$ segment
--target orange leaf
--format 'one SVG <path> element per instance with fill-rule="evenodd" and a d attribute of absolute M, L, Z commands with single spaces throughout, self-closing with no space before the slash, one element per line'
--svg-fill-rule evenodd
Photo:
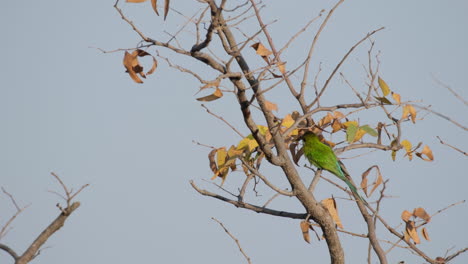
<path fill-rule="evenodd" d="M 421 152 L 422 153 L 416 153 L 417 156 L 422 159 L 426 161 L 433 161 L 434 159 L 432 151 L 426 144 Z M 424 158 L 423 156 L 424 155 L 428 158 Z"/>
<path fill-rule="evenodd" d="M 310 239 L 309 228 L 310 224 L 306 221 L 304 220 L 300 222 L 300 226 L 304 240 L 308 243 L 310 243 Z"/>
<path fill-rule="evenodd" d="M 281 62 L 277 63 L 278 68 L 282 74 L 285 74 L 286 72 L 285 66 L 286 62 Z"/>
<path fill-rule="evenodd" d="M 318 125 L 321 127 L 328 124 L 332 122 L 334 118 L 332 114 L 329 111 L 326 116 L 325 116 L 320 120 Z"/>
<path fill-rule="evenodd" d="M 346 117 L 344 114 L 338 111 L 334 111 L 333 114 L 335 119 L 341 119 Z"/>
<path fill-rule="evenodd" d="M 359 141 L 366 133 L 366 131 L 360 128 L 357 131 L 353 140 L 352 143 L 355 142 Z"/>
<path fill-rule="evenodd" d="M 334 198 L 328 198 L 321 201 L 321 202 L 329 212 L 333 219 L 335 223 L 338 227 L 343 229 L 343 226 L 339 217 L 338 214 L 336 203 Z"/>
<path fill-rule="evenodd" d="M 417 114 L 415 109 L 412 105 L 408 105 L 409 114 L 410 114 L 412 122 L 415 123 L 416 121 L 416 116 Z"/>
<path fill-rule="evenodd" d="M 157 65 L 157 61 L 153 56 L 153 63 L 152 67 L 147 73 L 147 75 L 149 75 L 153 73 L 156 69 L 158 64 Z"/>
<path fill-rule="evenodd" d="M 157 8 L 157 0 L 151 0 L 151 2 L 153 9 L 156 13 L 159 17 L 159 14 Z"/>
<path fill-rule="evenodd" d="M 342 129 L 342 125 L 338 119 L 334 119 L 332 125 L 332 133 L 334 133 L 341 130 Z"/>
<path fill-rule="evenodd" d="M 141 3 L 146 1 L 148 0 L 126 0 L 126 2 L 133 3 Z"/>
<path fill-rule="evenodd" d="M 197 99 L 198 101 L 202 101 L 207 102 L 216 100 L 222 97 L 223 95 L 222 91 L 218 88 L 216 88 L 215 92 L 213 94 L 206 96 L 198 98 Z"/>
<path fill-rule="evenodd" d="M 421 207 L 414 209 L 413 214 L 413 215 L 422 219 L 426 222 L 429 222 L 431 218 L 427 212 Z"/>
<path fill-rule="evenodd" d="M 209 88 L 215 87 L 218 88 L 220 84 L 220 80 L 218 79 L 216 80 L 207 82 L 204 86 L 200 87 L 200 91 L 204 89 Z"/>
<path fill-rule="evenodd" d="M 157 63 L 154 57 L 153 58 L 153 65 L 149 72 L 145 74 L 143 71 L 143 66 L 139 63 L 138 58 L 139 57 L 147 56 L 150 55 L 150 54 L 143 50 L 139 49 L 135 50 L 131 53 L 125 52 L 123 62 L 124 66 L 132 79 L 136 82 L 139 83 L 143 83 L 143 81 L 139 78 L 138 73 L 141 77 L 146 78 L 146 75 L 149 74 L 153 73 L 156 68 L 157 64 Z"/>
<path fill-rule="evenodd" d="M 428 241 L 430 241 L 430 237 L 429 237 L 427 229 L 424 227 L 421 229 L 421 233 L 424 239 Z"/>
<path fill-rule="evenodd" d="M 408 222 L 409 220 L 413 215 L 412 213 L 406 210 L 405 209 L 402 213 L 401 218 L 404 222 Z"/>
<path fill-rule="evenodd" d="M 269 101 L 265 100 L 265 106 L 267 110 L 271 111 L 276 110 L 274 111 L 278 111 L 278 107 L 277 104 L 273 103 Z"/>

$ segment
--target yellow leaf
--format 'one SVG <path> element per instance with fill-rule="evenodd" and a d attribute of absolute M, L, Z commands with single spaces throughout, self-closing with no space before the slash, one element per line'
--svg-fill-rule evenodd
<path fill-rule="evenodd" d="M 411 161 L 413 156 L 412 154 L 413 154 L 411 150 L 412 146 L 412 144 L 407 140 L 403 140 L 400 144 L 403 146 L 406 152 L 406 156 L 407 154 L 410 161 Z"/>
<path fill-rule="evenodd" d="M 422 159 L 426 161 L 433 161 L 434 159 L 432 151 L 426 144 L 421 152 L 422 153 L 416 153 L 417 156 Z M 424 158 L 423 156 L 424 155 L 428 158 Z"/>
<path fill-rule="evenodd" d="M 274 111 L 278 111 L 278 107 L 277 104 L 273 103 L 269 101 L 265 100 L 265 106 L 267 110 L 271 111 L 276 110 Z"/>
<path fill-rule="evenodd" d="M 357 127 L 358 127 L 358 122 L 356 121 L 346 121 L 348 122 L 342 123 L 345 128 L 347 128 L 351 125 L 353 125 Z"/>
<path fill-rule="evenodd" d="M 382 91 L 384 96 L 386 96 L 390 93 L 390 89 L 389 87 L 384 80 L 380 78 L 380 75 L 378 78 L 378 82 L 380 87 Z"/>
<path fill-rule="evenodd" d="M 282 123 L 281 125 L 287 128 L 291 127 L 295 122 L 291 115 L 289 114 L 287 115 L 283 118 Z"/>
<path fill-rule="evenodd" d="M 421 229 L 421 233 L 424 239 L 428 241 L 430 241 L 430 237 L 429 237 L 427 229 L 424 227 Z"/>
<path fill-rule="evenodd" d="M 242 151 L 237 149 L 236 147 L 232 146 L 231 146 L 228 151 L 228 154 L 227 154 L 229 158 L 236 158 L 242 155 L 243 152 Z"/>
<path fill-rule="evenodd" d="M 309 225 L 309 223 L 307 221 L 304 220 L 300 222 L 300 229 L 301 229 L 304 240 L 308 243 L 310 243 Z"/>
<path fill-rule="evenodd" d="M 338 227 L 343 229 L 343 226 L 339 217 L 338 214 L 336 203 L 334 198 L 328 198 L 321 201 L 321 202 L 329 212 L 333 219 L 335 223 Z"/>
<path fill-rule="evenodd" d="M 402 114 L 402 118 L 400 119 L 405 119 L 407 118 L 409 114 L 409 110 L 408 105 L 404 105 L 403 107 Z"/>
<path fill-rule="evenodd" d="M 264 46 L 264 45 L 259 42 L 252 45 L 250 46 L 255 49 L 256 53 L 261 56 L 264 57 L 268 56 L 272 54 L 273 53 Z"/>
<path fill-rule="evenodd" d="M 198 98 L 197 99 L 198 101 L 202 101 L 207 102 L 216 100 L 222 97 L 223 95 L 222 91 L 218 88 L 216 88 L 215 92 L 213 94 L 206 96 Z"/>
<path fill-rule="evenodd" d="M 415 123 L 416 121 L 416 116 L 417 114 L 415 109 L 412 105 L 408 105 L 409 114 L 410 114 L 412 122 Z"/>
<path fill-rule="evenodd" d="M 401 218 L 404 222 L 408 222 L 409 220 L 413 215 L 412 213 L 406 210 L 405 209 L 402 213 Z"/>
<path fill-rule="evenodd" d="M 401 104 L 401 96 L 399 94 L 392 92 L 392 95 L 393 99 L 398 103 L 396 104 Z"/>
<path fill-rule="evenodd" d="M 426 222 L 429 222 L 431 218 L 429 214 L 427 214 L 427 212 L 421 207 L 414 209 L 413 214 L 413 215 L 422 219 Z"/>
<path fill-rule="evenodd" d="M 396 153 L 398 153 L 394 150 L 392 150 L 391 155 L 393 161 L 397 160 L 396 159 Z"/>
<path fill-rule="evenodd" d="M 353 140 L 352 143 L 355 142 L 359 141 L 366 133 L 366 131 L 360 128 L 357 131 Z"/>
<path fill-rule="evenodd" d="M 224 147 L 217 149 L 217 162 L 218 168 L 222 168 L 225 164 L 227 156 L 227 152 L 225 147 Z"/>

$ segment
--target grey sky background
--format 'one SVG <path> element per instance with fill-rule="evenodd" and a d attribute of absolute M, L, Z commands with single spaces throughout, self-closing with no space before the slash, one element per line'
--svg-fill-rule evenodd
<path fill-rule="evenodd" d="M 210 217 L 215 217 L 223 222 L 238 239 L 254 263 L 286 263 L 304 261 L 329 262 L 325 242 L 314 240 L 309 246 L 302 239 L 298 221 L 258 214 L 198 195 L 188 184 L 193 178 L 199 186 L 219 192 L 213 185 L 204 181 L 211 177 L 207 156 L 209 149 L 195 145 L 192 140 L 215 146 L 235 145 L 240 139 L 232 130 L 206 113 L 194 95 L 200 86 L 193 78 L 170 68 L 160 59 L 158 70 L 141 85 L 134 83 L 124 71 L 121 52 L 103 54 L 93 47 L 109 50 L 134 47 L 140 38 L 120 18 L 113 7 L 114 1 L 47 1 L 6 1 L 0 11 L 1 47 L 4 59 L 0 67 L 0 185 L 12 193 L 21 205 L 32 205 L 13 222 L 13 228 L 1 242 L 21 253 L 56 216 L 59 198 L 46 190 L 61 191 L 60 187 L 50 175 L 51 170 L 59 174 L 68 186 L 76 188 L 88 183 L 92 185 L 76 198 L 83 204 L 69 219 L 64 228 L 52 237 L 34 263 L 220 263 L 245 263 L 235 244 Z M 345 2 L 331 19 L 317 46 L 311 76 L 316 74 L 318 63 L 322 62 L 323 73 L 319 79 L 323 83 L 331 70 L 352 45 L 372 30 L 385 26 L 385 30 L 375 35 L 376 49 L 381 51 L 381 75 L 395 92 L 400 93 L 404 100 L 419 101 L 467 126 L 466 106 L 433 80 L 431 73 L 468 100 L 466 80 L 468 65 L 468 39 L 466 31 L 468 5 L 467 1 L 381 1 L 361 0 Z M 438 143 L 437 136 L 467 152 L 468 148 L 465 131 L 434 115 L 427 115 L 422 121 L 404 126 L 404 137 L 414 144 L 421 141 L 432 148 L 436 161 L 429 163 L 416 159 L 409 163 L 399 152 L 396 162 L 391 162 L 390 153 L 374 152 L 359 158 L 343 160 L 357 182 L 363 170 L 375 164 L 380 165 L 384 177 L 390 179 L 387 193 L 394 197 L 383 203 L 382 215 L 394 226 L 400 224 L 401 211 L 423 206 L 431 214 L 451 204 L 467 198 L 466 156 Z M 329 9 L 335 2 L 323 1 L 270 1 L 262 11 L 266 23 L 278 19 L 269 29 L 280 47 L 299 29 L 322 9 Z M 432 240 L 419 246 L 433 257 L 444 255 L 447 249 L 466 247 L 467 206 L 463 203 L 435 217 L 427 227 Z M 166 41 L 169 37 L 164 31 L 175 32 L 183 23 L 184 19 L 171 10 L 166 23 L 154 14 L 149 3 L 134 5 L 121 2 L 124 12 L 151 37 Z M 361 64 L 367 63 L 367 42 L 349 58 L 342 70 L 357 88 L 365 89 L 365 76 Z M 226 94 L 224 98 L 207 104 L 210 109 L 226 118 L 246 133 L 232 95 Z M 342 235 L 348 263 L 365 263 L 367 244 L 363 239 Z M 362 233 L 362 221 L 353 202 L 337 200 L 345 229 Z M 288 66 L 298 64 L 318 27 L 318 22 L 284 55 Z M 342 103 L 356 100 L 338 77 L 329 90 L 324 103 Z M 270 92 L 268 99 L 279 104 L 278 117 L 296 110 L 296 104 L 284 95 L 284 86 Z M 200 63 L 184 60 L 158 48 L 162 54 L 189 68 L 193 67 L 207 77 L 214 75 Z M 422 263 L 422 259 L 396 248 L 389 257 L 390 262 Z M 286 197 L 271 203 L 272 208 L 302 213 L 299 205 Z M 15 212 L 8 198 L 3 193 L 0 197 L 0 225 Z M 319 182 L 316 195 L 321 199 L 334 195 L 343 198 L 343 193 L 324 182 Z M 189 15 L 201 5 L 187 1 L 171 1 L 175 9 Z M 288 185 L 275 170 L 266 168 L 265 173 L 284 189 Z M 224 186 L 235 192 L 241 173 L 231 174 Z M 260 188 L 261 197 L 249 196 L 250 202 L 262 205 L 270 196 Z M 262 62 L 251 49 L 245 53 L 258 67 Z M 251 33 L 257 30 L 257 24 L 246 22 L 244 30 Z M 0 263 L 13 263 L 8 255 L 0 250 Z M 375 115 L 364 115 L 360 121 L 372 123 L 377 120 Z M 192 43 L 187 32 L 181 43 L 188 49 Z M 451 263 L 468 263 L 466 253 Z M 311 179 L 312 171 L 300 169 L 304 179 Z M 394 240 L 379 226 L 384 238 Z"/>

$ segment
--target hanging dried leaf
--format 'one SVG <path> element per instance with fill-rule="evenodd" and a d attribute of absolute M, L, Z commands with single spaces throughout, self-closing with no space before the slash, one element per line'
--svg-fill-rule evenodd
<path fill-rule="evenodd" d="M 215 155 L 217 151 L 217 149 L 213 149 L 213 150 L 209 152 L 208 156 L 210 169 L 211 169 L 213 173 L 216 173 L 217 172 L 217 168 L 215 160 Z"/>
<path fill-rule="evenodd" d="M 339 217 L 338 214 L 335 198 L 328 198 L 326 199 L 321 201 L 321 202 L 329 212 L 333 219 L 335 223 L 339 228 L 343 229 L 343 226 Z"/>
<path fill-rule="evenodd" d="M 332 133 L 334 133 L 341 130 L 343 126 L 342 125 L 338 119 L 334 119 L 332 125 Z"/>
<path fill-rule="evenodd" d="M 417 208 L 415 208 L 413 212 L 413 215 L 422 219 L 426 222 L 426 223 L 430 221 L 431 218 L 429 214 L 421 207 Z"/>
<path fill-rule="evenodd" d="M 373 185 L 372 190 L 370 192 L 369 196 L 373 195 L 372 194 L 383 181 L 383 178 L 380 171 L 378 167 L 376 167 L 377 173 L 377 177 L 376 179 L 372 185 Z"/>
<path fill-rule="evenodd" d="M 152 55 L 153 59 L 153 65 L 151 69 L 145 74 L 143 71 L 143 67 L 138 60 L 138 57 L 151 56 L 150 54 L 145 51 L 138 49 L 131 52 L 133 53 L 128 53 L 126 50 L 124 54 L 123 64 L 130 76 L 135 82 L 139 83 L 143 83 L 143 82 L 137 74 L 139 74 L 141 77 L 146 78 L 146 75 L 152 74 L 155 70 L 157 66 L 157 61 Z"/>
<path fill-rule="evenodd" d="M 318 125 L 321 127 L 322 127 L 326 125 L 331 123 L 334 119 L 333 115 L 329 112 L 328 111 L 327 115 L 320 120 Z"/>
<path fill-rule="evenodd" d="M 151 0 L 151 2 L 153 9 L 158 16 L 159 16 L 158 10 L 157 7 L 157 0 Z"/>
<path fill-rule="evenodd" d="M 267 110 L 271 111 L 275 110 L 273 111 L 278 111 L 278 107 L 277 104 L 273 103 L 269 101 L 265 100 L 265 106 Z"/>
<path fill-rule="evenodd" d="M 432 151 L 426 144 L 420 154 L 417 151 L 416 155 L 420 158 L 426 161 L 433 161 L 434 159 Z M 424 158 L 423 156 L 424 155 L 428 158 Z"/>
<path fill-rule="evenodd" d="M 216 88 L 215 92 L 213 94 L 206 96 L 198 98 L 197 99 L 198 101 L 202 101 L 207 102 L 216 100 L 222 97 L 223 95 L 222 91 L 218 88 Z"/>
<path fill-rule="evenodd" d="M 366 133 L 366 131 L 360 128 L 359 127 L 352 142 L 353 143 L 359 141 Z"/>
<path fill-rule="evenodd" d="M 412 160 L 413 154 L 411 150 L 412 146 L 412 144 L 407 140 L 403 140 L 400 144 L 403 146 L 410 161 Z"/>
<path fill-rule="evenodd" d="M 339 111 L 334 111 L 333 114 L 334 118 L 337 119 L 342 119 L 346 117 L 344 114 Z"/>
<path fill-rule="evenodd" d="M 397 93 L 392 92 L 392 94 L 391 92 L 393 98 L 397 103 L 398 105 L 401 104 L 401 96 Z"/>
<path fill-rule="evenodd" d="M 420 244 L 420 240 L 419 236 L 415 227 L 415 222 L 413 221 L 409 221 L 407 222 L 406 223 L 406 231 L 409 235 L 412 240 L 413 240 L 415 244 Z"/>
<path fill-rule="evenodd" d="M 424 227 L 421 229 L 421 234 L 426 241 L 430 241 L 430 237 L 429 237 L 427 229 Z"/>
<path fill-rule="evenodd" d="M 401 218 L 404 222 L 408 222 L 409 220 L 413 215 L 412 213 L 406 210 L 405 209 L 402 213 Z"/>
<path fill-rule="evenodd" d="M 378 166 L 374 165 L 369 168 L 364 172 L 363 171 L 361 183 L 360 185 L 367 197 L 370 197 L 372 194 L 383 181 L 383 178 L 381 174 L 380 170 Z M 373 168 L 375 168 L 377 172 L 377 174 L 374 182 L 370 185 L 368 185 L 368 176 L 370 172 Z M 367 191 L 368 186 L 372 186 L 372 188 L 370 192 L 368 194 L 368 189 Z"/>
<path fill-rule="evenodd" d="M 133 3 L 141 3 L 146 1 L 148 0 L 126 0 L 126 2 Z"/>
<path fill-rule="evenodd" d="M 397 151 L 393 150 L 392 149 L 391 156 L 392 160 L 395 161 L 396 159 L 396 157 Z"/>
<path fill-rule="evenodd" d="M 264 45 L 259 42 L 252 45 L 250 46 L 253 48 L 254 48 L 257 54 L 263 57 L 266 57 L 272 54 L 273 53 L 264 46 Z"/>
<path fill-rule="evenodd" d="M 308 243 L 310 243 L 309 225 L 310 224 L 306 221 L 304 220 L 300 222 L 300 227 L 304 240 Z"/>
<path fill-rule="evenodd" d="M 170 0 L 165 0 L 164 13 L 164 19 L 165 21 L 168 14 L 170 4 Z"/>
<path fill-rule="evenodd" d="M 384 96 L 384 97 L 388 95 L 390 93 L 390 89 L 389 87 L 384 80 L 380 78 L 380 75 L 378 78 L 378 82 Z"/>

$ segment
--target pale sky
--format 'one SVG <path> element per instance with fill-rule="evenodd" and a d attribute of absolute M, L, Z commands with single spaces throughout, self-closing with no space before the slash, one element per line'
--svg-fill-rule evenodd
<path fill-rule="evenodd" d="M 12 224 L 13 229 L 0 241 L 21 253 L 60 212 L 54 205 L 62 200 L 47 190 L 62 191 L 50 175 L 52 171 L 60 175 L 67 185 L 76 189 L 85 184 L 91 185 L 76 198 L 82 205 L 68 220 L 63 228 L 51 237 L 42 253 L 33 262 L 38 264 L 65 263 L 71 264 L 92 263 L 246 263 L 235 244 L 211 217 L 219 218 L 237 238 L 253 263 L 330 262 L 325 242 L 314 240 L 309 245 L 303 241 L 299 227 L 299 221 L 253 213 L 197 194 L 188 184 L 191 179 L 204 188 L 219 192 L 209 181 L 212 175 L 208 165 L 208 149 L 195 145 L 192 141 L 219 147 L 236 144 L 240 139 L 230 128 L 206 113 L 194 95 L 200 86 L 195 79 L 171 68 L 161 59 L 157 71 L 142 84 L 135 84 L 124 71 L 122 64 L 123 52 L 103 54 L 94 47 L 110 50 L 135 47 L 140 38 L 120 18 L 113 7 L 114 1 L 6 1 L 0 10 L 0 31 L 4 62 L 0 66 L 0 120 L 4 127 L 0 131 L 0 185 L 13 194 L 20 205 L 31 205 Z M 395 92 L 400 93 L 404 99 L 427 105 L 466 126 L 468 122 L 465 105 L 433 80 L 433 74 L 467 100 L 468 38 L 466 31 L 468 5 L 467 1 L 403 1 L 361 0 L 346 2 L 338 8 L 318 42 L 314 56 L 312 75 L 316 74 L 318 63 L 322 63 L 323 72 L 328 74 L 351 46 L 369 32 L 382 26 L 387 28 L 374 36 L 375 49 L 381 52 L 381 75 Z M 467 173 L 463 167 L 467 160 L 464 155 L 438 142 L 436 136 L 468 152 L 467 132 L 439 117 L 428 115 L 416 124 L 404 124 L 404 137 L 415 144 L 421 141 L 432 148 L 436 161 L 429 163 L 416 158 L 409 163 L 399 152 L 396 162 L 391 162 L 390 153 L 377 152 L 355 159 L 343 160 L 357 182 L 363 171 L 374 164 L 379 165 L 385 178 L 390 179 L 387 193 L 393 197 L 384 201 L 381 214 L 396 228 L 401 222 L 401 211 L 423 206 L 430 214 L 449 205 L 466 199 Z M 262 11 L 266 23 L 278 19 L 269 29 L 279 47 L 322 9 L 329 9 L 335 2 L 322 1 L 294 1 L 287 5 L 271 0 Z M 432 257 L 443 256 L 448 249 L 455 247 L 452 251 L 466 247 L 467 204 L 460 204 L 436 216 L 427 226 L 432 242 L 423 241 L 420 247 Z M 171 10 L 166 22 L 154 14 L 149 3 L 133 5 L 122 1 L 120 5 L 126 14 L 151 37 L 165 41 L 170 37 L 163 31 L 175 32 L 185 20 Z M 367 62 L 368 42 L 357 49 L 342 68 L 343 73 L 359 87 L 364 87 L 362 64 Z M 233 96 L 227 95 L 219 100 L 206 105 L 248 134 L 240 119 L 241 114 Z M 366 263 L 367 243 L 362 239 L 340 234 L 348 263 Z M 362 222 L 353 203 L 337 200 L 344 228 L 363 234 Z M 290 66 L 301 60 L 319 24 L 316 23 L 283 58 Z M 267 98 L 279 104 L 278 116 L 284 116 L 298 105 L 280 92 L 274 91 Z M 329 90 L 329 102 L 340 103 L 356 100 L 339 91 L 348 88 L 338 78 Z M 162 54 L 209 77 L 214 74 L 200 63 L 185 60 L 159 48 Z M 389 262 L 423 263 L 421 259 L 399 248 L 389 254 Z M 272 208 L 300 213 L 304 210 L 289 198 L 280 198 L 271 203 Z M 7 196 L 0 195 L 0 226 L 15 212 Z M 321 199 L 334 195 L 343 197 L 343 192 L 321 181 L 315 195 Z M 173 0 L 172 7 L 189 16 L 201 5 L 197 3 L 184 5 Z M 240 172 L 228 178 L 224 187 L 236 193 Z M 282 188 L 288 187 L 281 174 L 265 170 Z M 262 205 L 271 195 L 266 191 L 262 197 L 248 196 L 250 202 Z M 187 50 L 193 42 L 188 31 L 181 43 Z M 10 256 L 0 250 L 0 263 L 13 263 Z M 245 32 L 255 32 L 257 24 L 247 22 Z M 450 263 L 468 263 L 468 253 Z M 249 49 L 249 58 L 255 63 L 263 62 Z M 379 231 L 385 239 L 395 240 L 379 225 Z M 312 179 L 311 171 L 301 169 L 304 179 Z"/>

